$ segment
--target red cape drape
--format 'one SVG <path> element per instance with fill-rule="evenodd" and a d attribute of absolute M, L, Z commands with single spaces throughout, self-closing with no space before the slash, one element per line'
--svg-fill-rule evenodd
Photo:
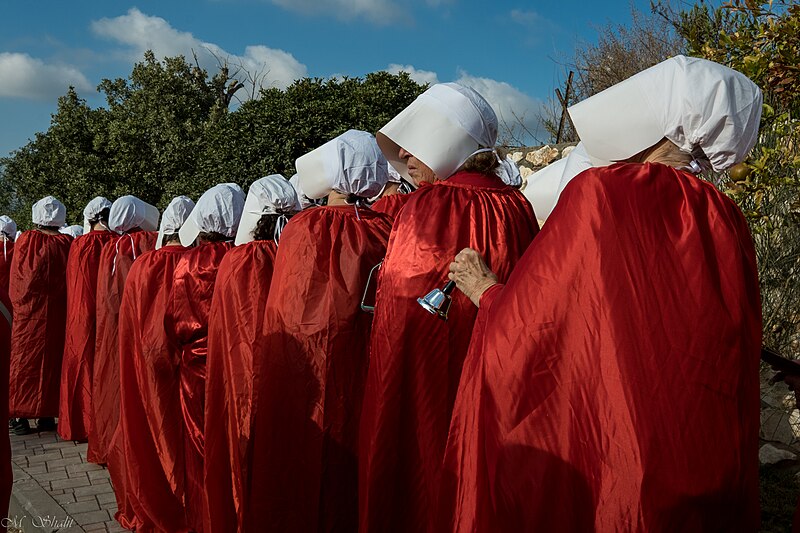
<path fill-rule="evenodd" d="M 95 351 L 97 274 L 103 245 L 114 238 L 116 234 L 109 231 L 93 231 L 74 240 L 70 248 L 66 271 L 67 285 L 67 302 L 66 333 L 61 378 L 58 429 L 58 434 L 63 440 L 87 441 L 91 411 L 92 373 Z"/>
<path fill-rule="evenodd" d="M 400 211 L 411 197 L 412 193 L 408 194 L 395 194 L 384 196 L 378 200 L 371 206 L 372 210 L 389 215 L 392 219 L 396 218 Z"/>
<path fill-rule="evenodd" d="M 119 309 L 128 273 L 136 257 L 154 248 L 157 233 L 138 231 L 112 239 L 103 246 L 98 269 L 96 312 L 96 333 L 95 358 L 92 373 L 92 414 L 90 421 L 87 461 L 99 464 L 107 463 L 111 442 L 119 421 L 119 351 L 117 331 Z"/>
<path fill-rule="evenodd" d="M 363 531 L 421 531 L 430 520 L 453 404 L 477 309 L 463 294 L 455 292 L 448 322 L 427 313 L 416 300 L 446 282 L 450 262 L 462 248 L 471 247 L 481 252 L 500 279 L 506 279 L 538 230 L 531 206 L 519 191 L 503 184 L 499 179 L 471 173 L 458 173 L 450 178 L 416 191 L 395 221 L 377 292 L 375 320 L 371 340 L 370 365 L 362 417 L 359 464 L 360 526 Z"/>
<path fill-rule="evenodd" d="M 9 407 L 11 418 L 58 417 L 61 364 L 63 355 L 66 317 L 66 284 L 65 271 L 72 237 L 65 235 L 49 235 L 35 230 L 24 232 L 17 241 L 11 267 L 10 294 L 14 315 L 11 344 Z"/>
<path fill-rule="evenodd" d="M 330 206 L 304 211 L 290 221 L 281 237 L 263 328 L 254 363 L 257 405 L 254 419 L 252 482 L 245 519 L 247 531 L 354 531 L 357 525 L 357 450 L 358 422 L 368 359 L 368 341 L 372 316 L 360 310 L 359 304 L 370 269 L 383 258 L 392 222 L 388 216 L 365 209 L 359 209 L 359 219 L 353 206 Z"/>
<path fill-rule="evenodd" d="M 0 242 L 0 286 L 5 292 L 8 297 L 9 292 L 9 286 L 11 271 L 11 266 L 13 258 L 14 241 L 5 241 L 5 243 Z M 5 250 L 2 249 L 5 244 Z"/>
<path fill-rule="evenodd" d="M 567 186 L 543 230 L 515 269 L 506 286 L 486 294 L 481 302 L 481 319 L 486 321 L 484 336 L 476 332 L 464 372 L 451 427 L 441 503 L 443 524 L 435 530 L 482 531 L 757 531 L 759 524 L 758 466 L 760 317 L 759 289 L 753 245 L 746 222 L 735 204 L 705 181 L 660 164 L 619 164 L 582 173 Z"/>
<path fill-rule="evenodd" d="M 119 344 L 129 348 L 128 356 L 120 360 L 120 422 L 125 464 L 127 468 L 124 499 L 133 511 L 133 516 L 123 516 L 128 527 L 140 532 L 166 531 L 171 532 L 188 531 L 183 500 L 184 492 L 183 425 L 180 402 L 178 367 L 180 359 L 180 349 L 168 340 L 164 327 L 164 319 L 177 263 L 190 249 L 179 246 L 165 246 L 158 250 L 145 253 L 135 261 L 129 273 L 119 313 Z"/>
<path fill-rule="evenodd" d="M 8 391 L 10 360 L 11 333 L 12 327 L 5 316 L 0 315 L 0 383 L 5 384 L 0 389 L 0 412 L 8 412 Z M 4 437 L 0 436 L 0 517 L 8 517 L 8 510 L 12 490 L 13 478 L 10 443 L 8 435 Z M 10 312 L 10 298 L 5 287 L 0 285 L 0 301 Z M 5 532 L 7 528 L 7 520 L 0 520 L 0 533 Z"/>
<path fill-rule="evenodd" d="M 274 241 L 254 241 L 231 249 L 220 263 L 209 319 L 205 421 L 205 446 L 204 481 L 207 508 L 204 533 L 237 531 L 243 522 L 243 505 L 247 500 L 245 490 L 250 460 L 250 439 L 252 420 L 253 350 L 256 337 L 261 331 L 277 248 Z"/>
<path fill-rule="evenodd" d="M 184 472 L 185 502 L 188 524 L 193 531 L 202 532 L 205 513 L 203 486 L 205 386 L 209 315 L 218 269 L 225 254 L 232 248 L 232 244 L 227 242 L 204 243 L 193 249 L 183 257 L 176 267 L 174 281 L 164 321 L 166 332 L 169 338 L 181 348 L 180 363 L 178 369 L 180 381 L 180 397 L 184 437 Z"/>

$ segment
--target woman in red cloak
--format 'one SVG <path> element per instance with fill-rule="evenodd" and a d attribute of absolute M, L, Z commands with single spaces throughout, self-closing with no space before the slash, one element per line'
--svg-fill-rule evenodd
<path fill-rule="evenodd" d="M 119 364 L 120 354 L 117 332 L 119 309 L 128 273 L 135 259 L 154 247 L 159 214 L 155 207 L 133 196 L 124 196 L 114 201 L 110 209 L 109 222 L 110 228 L 120 235 L 103 245 L 98 270 L 96 313 L 97 317 L 95 355 L 92 371 L 92 415 L 90 422 L 87 461 L 98 464 L 108 464 L 112 440 L 119 422 Z"/>
<path fill-rule="evenodd" d="M 492 285 L 492 275 L 474 251 L 462 251 L 451 266 L 451 276 L 481 311 L 465 366 L 451 425 L 437 531 L 757 531 L 759 524 L 758 465 L 760 317 L 759 288 L 752 240 L 744 217 L 729 198 L 693 174 L 712 166 L 718 172 L 744 159 L 756 140 L 761 107 L 761 91 L 745 76 L 710 61 L 676 56 L 570 108 L 570 115 L 591 160 L 624 162 L 582 172 L 566 185 L 544 228 L 504 285 Z"/>
<path fill-rule="evenodd" d="M 9 403 L 10 417 L 20 418 L 14 432 L 23 434 L 29 431 L 28 418 L 39 417 L 39 430 L 55 430 L 54 417 L 58 416 L 59 390 L 66 321 L 66 279 L 64 274 L 72 238 L 57 231 L 65 223 L 66 207 L 50 195 L 33 205 L 32 219 L 37 228 L 23 233 L 17 241 L 12 262 L 9 294 L 14 314 L 11 344 Z"/>
<path fill-rule="evenodd" d="M 257 405 L 254 412 L 252 477 L 244 531 L 354 531 L 357 526 L 357 447 L 358 425 L 366 373 L 371 316 L 358 307 L 371 268 L 383 258 L 391 226 L 391 218 L 363 207 L 364 198 L 374 196 L 387 181 L 386 162 L 370 133 L 351 130 L 298 159 L 296 164 L 303 191 L 311 198 L 328 197 L 327 205 L 304 211 L 293 218 L 284 231 L 275 261 L 275 268 L 254 366 Z"/>
<path fill-rule="evenodd" d="M 498 175 L 500 157 L 492 150 L 497 136 L 497 117 L 487 102 L 475 91 L 456 84 L 438 84 L 429 89 L 378 133 L 378 142 L 391 163 L 408 180 L 433 183 L 415 191 L 395 220 L 379 282 L 359 446 L 360 528 L 364 531 L 417 531 L 429 524 L 455 395 L 476 312 L 464 295 L 454 295 L 449 319 L 445 322 L 426 312 L 416 300 L 445 282 L 450 258 L 467 243 L 482 250 L 504 279 L 538 231 L 531 207 L 519 191 L 505 184 Z"/>
<path fill-rule="evenodd" d="M 96 304 L 97 278 L 102 246 L 117 235 L 108 229 L 108 220 L 111 202 L 102 197 L 96 197 L 84 208 L 84 224 L 87 228 L 86 234 L 75 239 L 71 245 L 67 265 L 67 311 L 66 333 L 61 378 L 58 433 L 63 440 L 87 441 L 88 436 L 89 420 L 91 416 L 92 372 L 95 352 Z"/>
<path fill-rule="evenodd" d="M 188 526 L 193 531 L 202 532 L 205 513 L 203 485 L 206 364 L 208 341 L 209 313 L 219 266 L 224 256 L 231 248 L 242 213 L 245 196 L 239 185 L 228 183 L 214 186 L 201 196 L 179 233 L 182 245 L 186 246 L 197 245 L 180 260 L 175 269 L 174 280 L 164 319 L 167 337 L 180 348 L 178 369 L 180 402 L 183 426 L 183 472 L 184 498 Z"/>
<path fill-rule="evenodd" d="M 174 198 L 163 213 L 155 251 L 145 253 L 134 262 L 128 275 L 119 313 L 119 346 L 127 348 L 127 356 L 120 358 L 120 424 L 114 442 L 122 447 L 125 482 L 116 490 L 119 504 L 116 518 L 123 527 L 143 532 L 164 531 L 188 531 L 183 499 L 183 430 L 177 371 L 181 351 L 168 340 L 164 327 L 164 317 L 177 263 L 189 249 L 181 246 L 178 231 L 195 205 L 190 198 L 181 196 Z"/>
<path fill-rule="evenodd" d="M 286 221 L 296 212 L 298 199 L 294 189 L 284 177 L 276 174 L 259 179 L 251 185 L 244 206 L 244 210 L 235 241 L 236 246 L 226 254 L 219 267 L 209 318 L 205 420 L 205 443 L 204 484 L 207 508 L 204 527 L 205 533 L 242 530 L 244 505 L 247 501 L 247 482 L 251 457 L 250 435 L 255 404 L 253 400 L 253 350 L 257 333 L 261 331 L 267 297 L 269 292 L 278 240 Z"/>
<path fill-rule="evenodd" d="M 377 199 L 372 199 L 371 209 L 374 211 L 384 213 L 388 215 L 395 220 L 400 211 L 410 197 L 409 195 L 413 190 L 412 186 L 407 182 L 403 180 L 401 175 L 387 161 L 387 166 L 389 174 L 389 180 L 382 190 L 379 194 Z"/>

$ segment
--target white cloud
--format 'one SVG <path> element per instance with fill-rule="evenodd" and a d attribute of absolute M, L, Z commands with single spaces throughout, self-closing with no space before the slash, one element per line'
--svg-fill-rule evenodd
<path fill-rule="evenodd" d="M 196 54 L 199 65 L 212 75 L 218 70 L 219 61 L 227 61 L 230 71 L 234 72 L 237 66 L 241 66 L 245 71 L 258 78 L 259 86 L 285 88 L 295 80 L 307 76 L 307 67 L 295 59 L 293 55 L 285 51 L 261 45 L 255 45 L 246 47 L 243 55 L 232 54 L 215 44 L 202 41 L 190 33 L 177 30 L 162 18 L 145 14 L 133 7 L 126 15 L 93 21 L 91 27 L 95 34 L 127 46 L 126 56 L 133 61 L 140 61 L 145 51 L 152 50 L 157 57 L 184 55 L 190 62 Z M 245 92 L 249 95 L 252 91 L 252 83 L 248 84 L 244 79 L 239 79 L 246 84 Z"/>
<path fill-rule="evenodd" d="M 533 98 L 507 83 L 487 78 L 477 77 L 462 71 L 456 81 L 461 84 L 472 88 L 481 94 L 493 107 L 498 117 L 500 125 L 500 140 L 517 141 L 528 143 L 537 141 L 532 136 L 544 138 L 540 122 L 543 102 Z M 510 133 L 517 139 L 508 139 Z"/>
<path fill-rule="evenodd" d="M 333 15 L 340 19 L 349 20 L 362 17 L 374 23 L 381 25 L 387 25 L 399 22 L 409 22 L 410 18 L 405 10 L 401 8 L 391 0 L 270 0 L 275 4 L 286 9 L 306 14 Z"/>
<path fill-rule="evenodd" d="M 539 14 L 533 11 L 530 11 L 515 9 L 510 12 L 510 16 L 513 21 L 523 25 L 532 25 L 536 23 L 544 20 Z"/>
<path fill-rule="evenodd" d="M 19 98 L 37 100 L 51 100 L 64 94 L 70 85 L 75 87 L 79 91 L 91 91 L 95 88 L 80 71 L 72 66 L 60 64 L 48 64 L 27 54 L 5 52 L 0 54 L 0 97 Z"/>
<path fill-rule="evenodd" d="M 435 72 L 423 70 L 419 70 L 410 65 L 391 64 L 386 69 L 387 72 L 395 75 L 402 71 L 406 72 L 410 75 L 411 79 L 420 84 L 426 84 L 424 83 L 433 84 L 438 83 L 438 76 Z"/>

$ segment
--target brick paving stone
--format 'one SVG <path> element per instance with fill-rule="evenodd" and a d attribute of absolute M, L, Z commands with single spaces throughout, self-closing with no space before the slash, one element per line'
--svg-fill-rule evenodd
<path fill-rule="evenodd" d="M 91 511 L 96 511 L 101 509 L 97 501 L 95 499 L 81 502 L 70 502 L 63 504 L 64 511 L 67 511 L 70 516 L 80 513 L 85 513 Z"/>
<path fill-rule="evenodd" d="M 66 467 L 67 472 L 71 474 L 74 473 L 80 473 L 92 471 L 105 471 L 105 469 L 101 466 L 90 463 L 82 463 L 78 464 L 71 464 Z"/>
<path fill-rule="evenodd" d="M 74 495 L 70 493 L 64 494 L 53 494 L 53 498 L 60 504 L 70 503 L 75 501 Z"/>
<path fill-rule="evenodd" d="M 79 502 L 90 501 L 97 501 L 95 495 L 83 495 L 81 496 L 75 496 L 75 500 Z"/>
<path fill-rule="evenodd" d="M 108 471 L 104 469 L 99 470 L 87 472 L 89 479 L 95 482 L 101 480 L 110 480 L 110 475 Z"/>
<path fill-rule="evenodd" d="M 110 533 L 119 533 L 129 531 L 121 526 L 120 526 L 118 522 L 114 521 L 109 521 L 111 522 L 106 522 L 107 531 Z"/>
<path fill-rule="evenodd" d="M 50 443 L 43 444 L 43 449 L 56 449 L 73 448 L 77 445 L 72 441 L 65 441 L 60 440 Z"/>
<path fill-rule="evenodd" d="M 31 475 L 47 473 L 47 469 L 46 464 L 35 465 L 37 466 L 26 467 L 25 469 L 28 474 L 33 474 Z"/>
<path fill-rule="evenodd" d="M 98 494 L 97 497 L 98 502 L 101 504 L 112 502 L 116 503 L 116 499 L 115 495 L 113 492 L 109 493 Z"/>
<path fill-rule="evenodd" d="M 91 486 L 91 483 L 88 478 L 84 476 L 85 477 L 79 478 L 72 478 L 59 480 L 51 482 L 52 489 L 76 488 L 83 487 Z"/>
<path fill-rule="evenodd" d="M 66 468 L 63 466 L 59 466 L 54 464 L 54 461 L 50 461 L 52 462 L 46 463 L 48 473 L 49 472 L 65 472 L 66 474 Z M 31 467 L 28 467 L 27 470 L 30 471 Z"/>
<path fill-rule="evenodd" d="M 76 498 L 87 495 L 97 495 L 105 493 L 114 493 L 110 483 L 101 483 L 99 484 L 95 484 L 90 486 L 75 488 L 75 491 L 74 491 Z"/>
<path fill-rule="evenodd" d="M 43 463 L 49 461 L 64 460 L 61 455 L 59 451 L 49 451 L 51 452 L 30 456 L 27 457 L 29 464 Z"/>
<path fill-rule="evenodd" d="M 77 513 L 70 516 L 80 525 L 85 525 L 93 524 L 99 522 L 107 522 L 110 518 L 108 512 L 104 510 L 98 510 L 82 513 Z"/>
<path fill-rule="evenodd" d="M 69 457 L 67 458 L 60 458 L 53 460 L 47 462 L 48 468 L 55 467 L 67 466 L 72 465 L 81 464 L 82 461 L 80 457 Z"/>
<path fill-rule="evenodd" d="M 82 453 L 80 448 L 74 447 L 72 448 L 67 448 L 61 449 L 61 453 L 64 458 L 73 457 L 79 457 Z"/>
<path fill-rule="evenodd" d="M 62 469 L 57 471 L 39 474 L 33 474 L 33 478 L 37 480 L 40 484 L 48 482 L 60 480 L 64 480 L 69 478 L 68 474 Z"/>
<path fill-rule="evenodd" d="M 104 522 L 100 522 L 94 524 L 86 525 L 82 525 L 83 530 L 88 533 L 105 532 L 107 531 L 106 526 Z"/>

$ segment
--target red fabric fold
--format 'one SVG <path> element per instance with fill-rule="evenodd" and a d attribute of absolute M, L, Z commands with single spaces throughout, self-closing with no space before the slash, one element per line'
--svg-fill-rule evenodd
<path fill-rule="evenodd" d="M 178 368 L 181 350 L 168 339 L 163 325 L 177 263 L 190 250 L 181 246 L 165 246 L 158 250 L 146 253 L 135 261 L 129 272 L 119 314 L 119 344 L 129 347 L 129 356 L 120 360 L 120 422 L 126 469 L 125 498 L 133 512 L 133 516 L 123 516 L 129 528 L 144 532 L 183 532 L 188 530 L 184 505 L 184 456 L 183 425 L 180 401 Z"/>
<path fill-rule="evenodd" d="M 243 507 L 247 499 L 246 489 L 251 455 L 250 439 L 253 416 L 253 374 L 254 348 L 256 337 L 261 331 L 277 248 L 274 241 L 254 241 L 234 248 L 225 255 L 219 267 L 209 319 L 205 420 L 205 447 L 204 482 L 206 501 L 205 533 L 239 531 L 243 523 Z"/>
<path fill-rule="evenodd" d="M 760 307 L 755 255 L 747 224 L 738 208 L 711 184 L 661 164 L 620 164 L 584 172 L 567 186 L 542 231 L 500 291 L 480 310 L 486 321 L 484 334 L 474 336 L 454 411 L 446 455 L 437 531 L 757 531 L 759 524 L 758 466 Z"/>
<path fill-rule="evenodd" d="M 120 356 L 117 332 L 119 309 L 128 273 L 136 257 L 153 248 L 157 234 L 153 232 L 140 231 L 116 237 L 103 245 L 98 270 L 96 305 L 96 329 L 95 358 L 92 370 L 92 415 L 90 419 L 89 437 L 87 460 L 99 464 L 107 464 L 110 445 L 119 421 L 119 360 Z"/>
<path fill-rule="evenodd" d="M 97 278 L 101 252 L 104 244 L 113 239 L 117 234 L 107 231 L 94 231 L 75 239 L 71 245 L 66 268 L 67 288 L 67 302 L 66 333 L 61 378 L 58 429 L 59 436 L 65 440 L 87 441 L 91 414 L 92 382 L 92 371 L 94 360 L 96 336 L 96 306 Z"/>
<path fill-rule="evenodd" d="M 11 272 L 11 267 L 15 243 L 14 241 L 5 241 L 5 243 L 0 242 L 0 286 L 6 293 L 7 297 L 9 294 L 9 287 Z"/>
<path fill-rule="evenodd" d="M 395 221 L 377 292 L 375 320 L 372 333 L 369 371 L 362 415 L 359 453 L 360 529 L 364 531 L 422 531 L 431 522 L 453 404 L 477 309 L 461 292 L 454 292 L 449 321 L 445 322 L 426 312 L 416 300 L 446 282 L 450 262 L 461 249 L 468 247 L 478 250 L 502 280 L 506 279 L 538 230 L 531 206 L 519 191 L 503 184 L 498 178 L 470 173 L 460 173 L 415 192 Z"/>
<path fill-rule="evenodd" d="M 9 397 L 8 390 L 10 363 L 10 354 L 12 326 L 4 316 L 0 316 L 0 381 L 3 385 L 0 389 L 0 412 L 8 412 L 8 401 Z M 0 516 L 8 518 L 9 504 L 12 492 L 13 476 L 10 441 L 8 435 L 0 437 Z M 4 285 L 0 285 L 0 300 L 6 307 L 10 309 L 10 298 Z M 7 531 L 7 520 L 0 520 L 0 533 Z"/>
<path fill-rule="evenodd" d="M 9 402 L 10 418 L 58 417 L 61 367 L 64 347 L 66 316 L 66 282 L 65 271 L 72 237 L 65 235 L 49 235 L 36 230 L 25 231 L 16 242 L 10 277 L 10 297 L 14 314 L 11 343 Z"/>
<path fill-rule="evenodd" d="M 203 485 L 206 359 L 207 355 L 209 314 L 219 266 L 226 253 L 233 247 L 229 242 L 214 242 L 199 245 L 186 254 L 176 266 L 173 285 L 164 319 L 165 330 L 168 336 L 181 350 L 178 369 L 180 401 L 183 425 L 184 447 L 184 502 L 186 509 L 188 525 L 193 531 L 202 532 L 205 513 Z"/>
<path fill-rule="evenodd" d="M 359 304 L 370 269 L 383 258 L 392 221 L 387 215 L 349 206 L 330 206 L 303 211 L 290 221 L 281 237 L 263 327 L 254 362 L 256 401 L 253 434 L 253 464 L 245 531 L 354 531 L 357 526 L 357 442 L 359 417 L 368 360 L 368 343 L 372 315 L 361 311 Z"/>
<path fill-rule="evenodd" d="M 383 213 L 394 219 L 396 218 L 400 211 L 411 197 L 412 194 L 395 194 L 384 196 L 375 202 L 371 207 L 372 210 L 378 212 Z"/>

